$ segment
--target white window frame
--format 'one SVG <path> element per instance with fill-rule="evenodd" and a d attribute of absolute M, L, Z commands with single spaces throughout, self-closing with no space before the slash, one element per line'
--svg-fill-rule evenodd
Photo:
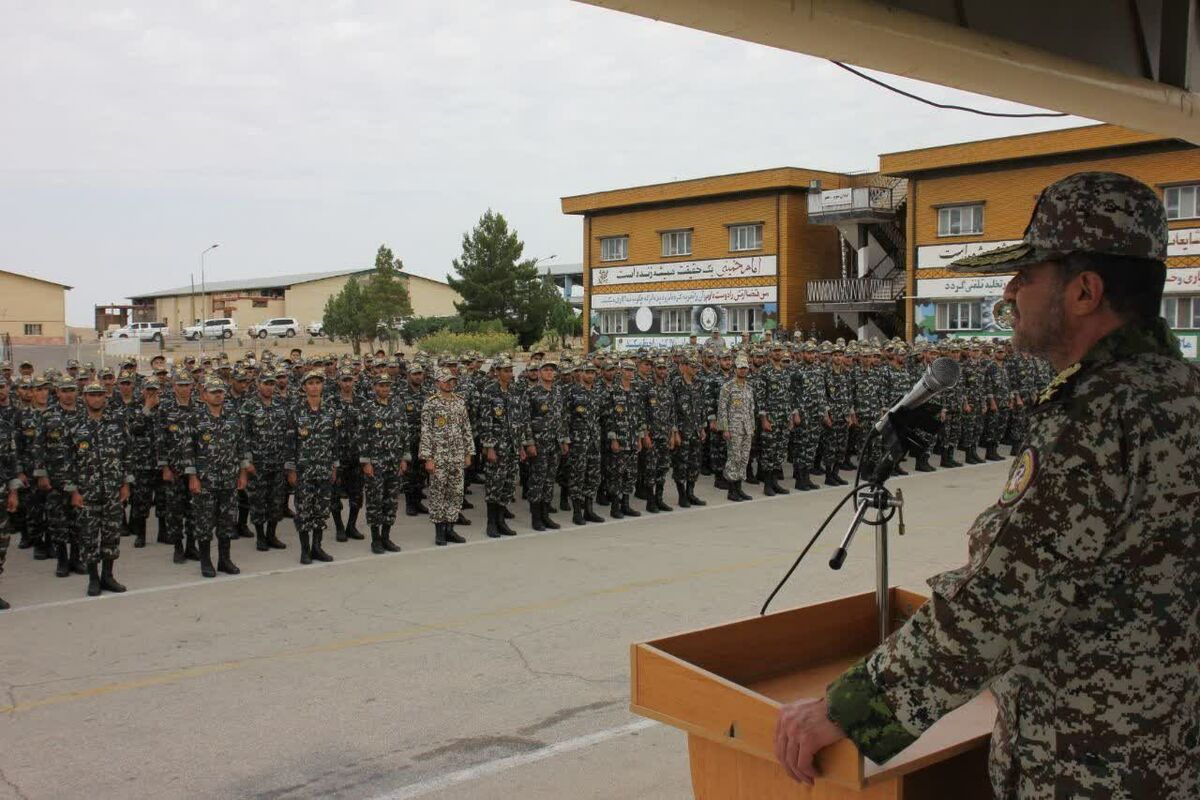
<path fill-rule="evenodd" d="M 740 252 L 758 250 L 763 248 L 763 231 L 764 225 L 760 223 L 730 225 L 729 230 L 729 251 L 734 252 Z"/>
<path fill-rule="evenodd" d="M 1162 301 L 1161 314 L 1171 329 L 1186 330 L 1200 329 L 1200 295 L 1175 295 L 1164 297 Z"/>
<path fill-rule="evenodd" d="M 692 229 L 680 229 L 678 230 L 664 231 L 660 234 L 661 240 L 661 253 L 662 257 L 688 256 L 692 254 Z"/>
<path fill-rule="evenodd" d="M 684 306 L 664 308 L 660 310 L 660 333 L 691 333 L 691 307 Z"/>
<path fill-rule="evenodd" d="M 600 261 L 619 261 L 628 259 L 628 236 L 600 237 Z"/>
<path fill-rule="evenodd" d="M 754 333 L 763 331 L 764 314 L 761 306 L 724 306 L 726 317 L 726 333 Z"/>
<path fill-rule="evenodd" d="M 984 230 L 984 208 L 982 203 L 938 207 L 938 237 L 981 235 Z"/>
<path fill-rule="evenodd" d="M 628 313 L 626 309 L 600 310 L 600 333 L 608 335 L 622 335 L 628 333 Z"/>
<path fill-rule="evenodd" d="M 967 331 L 978 330 L 982 328 L 980 303 L 976 300 L 935 302 L 935 328 L 940 331 Z"/>
<path fill-rule="evenodd" d="M 1192 184 L 1167 187 L 1164 191 L 1164 205 L 1166 209 L 1167 219 L 1172 220 L 1200 218 L 1200 184 Z"/>

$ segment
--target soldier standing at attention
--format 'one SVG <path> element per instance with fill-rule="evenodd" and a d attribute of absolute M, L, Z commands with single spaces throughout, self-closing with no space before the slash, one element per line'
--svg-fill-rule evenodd
<path fill-rule="evenodd" d="M 797 412 L 792 389 L 792 376 L 783 366 L 784 346 L 780 343 L 774 343 L 769 352 L 769 360 L 759 372 L 755 383 L 756 393 L 755 403 L 758 413 L 760 428 L 760 474 L 766 497 L 790 492 L 778 482 L 787 453 L 788 442 Z"/>
<path fill-rule="evenodd" d="M 231 561 L 231 540 L 238 537 L 236 525 L 236 494 L 247 486 L 247 471 L 251 463 L 240 416 L 225 408 L 226 385 L 218 378 L 212 377 L 206 381 L 202 395 L 203 405 L 194 416 L 190 439 L 181 442 L 184 450 L 173 460 L 182 466 L 192 498 L 191 515 L 203 578 L 214 578 L 217 570 L 228 574 L 240 574 L 240 569 Z M 218 540 L 218 563 L 215 571 L 211 557 L 211 544 L 214 537 Z"/>
<path fill-rule="evenodd" d="M 989 766 L 996 798 L 1194 798 L 1200 783 L 1200 521 L 1200 462 L 1194 449 L 1200 436 L 1200 372 L 1180 358 L 1177 341 L 1160 316 L 1168 235 L 1165 209 L 1155 190 L 1121 174 L 1090 172 L 1067 176 L 1043 191 L 1021 243 L 952 263 L 954 272 L 1013 274 L 1003 298 L 1014 305 L 1014 347 L 1051 360 L 1058 374 L 1030 412 L 1030 430 L 995 504 L 981 514 L 970 529 L 968 563 L 931 579 L 932 598 L 882 645 L 832 683 L 823 698 L 784 705 L 776 734 L 776 755 L 796 780 L 812 782 L 814 752 L 846 735 L 874 762 L 883 764 L 946 714 L 989 687 L 999 707 Z"/>
<path fill-rule="evenodd" d="M 37 489 L 43 493 L 46 514 L 47 534 L 57 562 L 55 576 L 65 578 L 72 573 L 87 574 L 80 556 L 80 548 L 76 524 L 76 513 L 70 502 L 70 493 L 64 488 L 68 479 L 66 472 L 69 459 L 70 430 L 83 415 L 77 404 L 78 391 L 74 381 L 65 378 L 59 382 L 56 403 L 43 414 L 37 463 L 33 474 L 37 481 Z"/>
<path fill-rule="evenodd" d="M 330 511 L 335 527 L 335 541 L 361 540 L 365 537 L 358 530 L 356 525 L 363 499 L 363 485 L 360 463 L 359 445 L 360 403 L 354 392 L 356 377 L 351 367 L 344 367 L 337 374 L 336 393 L 325 398 L 334 410 L 337 433 L 336 445 L 339 465 L 338 470 L 338 482 L 333 491 Z M 342 517 L 342 496 L 348 500 L 348 515 L 344 523 Z"/>
<path fill-rule="evenodd" d="M 0 490 L 5 498 L 4 507 L 0 515 L 0 574 L 2 576 L 10 541 L 11 531 L 10 517 L 17 511 L 19 499 L 18 491 L 22 488 L 21 483 L 17 476 L 17 463 L 16 434 L 12 418 L 8 415 L 0 414 Z M 6 610 L 11 606 L 0 598 L 0 610 Z M 0 375 L 0 385 L 7 385 L 8 379 Z"/>
<path fill-rule="evenodd" d="M 161 470 L 158 466 L 157 441 L 160 423 L 159 417 L 161 386 L 157 378 L 149 377 L 142 385 L 142 403 L 127 413 L 126 422 L 131 442 L 131 456 L 135 479 L 131 489 L 130 506 L 130 524 L 135 535 L 134 548 L 143 548 L 146 543 L 146 530 L 151 509 L 155 504 L 155 498 L 161 479 Z M 158 538 L 160 543 L 165 541 L 165 531 L 160 524 Z"/>
<path fill-rule="evenodd" d="M 287 424 L 284 467 L 288 483 L 295 491 L 296 505 L 295 520 L 300 546 L 300 564 L 311 564 L 313 558 L 326 563 L 333 559 L 321 546 L 334 485 L 337 479 L 335 411 L 322 398 L 324 379 L 323 371 L 313 369 L 306 374 L 302 382 L 303 399 L 292 408 Z"/>
<path fill-rule="evenodd" d="M 288 413 L 283 401 L 275 397 L 277 382 L 275 373 L 265 370 L 258 378 L 256 396 L 247 398 L 240 410 L 247 450 L 250 454 L 246 492 L 250 507 L 250 520 L 255 532 L 257 550 L 286 549 L 286 545 L 277 538 L 277 526 L 287 502 L 287 490 L 283 467 L 283 435 L 287 427 Z"/>
<path fill-rule="evenodd" d="M 677 445 L 673 451 L 672 471 L 677 491 L 678 503 L 681 508 L 707 505 L 693 492 L 700 473 L 701 456 L 705 441 L 707 427 L 705 389 L 696 376 L 700 363 L 694 356 L 687 356 L 679 365 L 680 373 L 674 384 L 673 398 L 677 433 Z"/>
<path fill-rule="evenodd" d="M 753 499 L 741 489 L 742 482 L 745 478 L 753 438 L 755 434 L 755 389 L 748 379 L 751 364 L 745 355 L 739 355 L 734 362 L 734 377 L 723 385 L 718 398 L 717 411 L 718 428 L 726 443 L 726 452 L 724 476 L 728 485 L 727 498 L 732 501 L 743 501 Z"/>
<path fill-rule="evenodd" d="M 605 398 L 595 386 L 597 365 L 586 361 L 577 369 L 577 380 L 568 391 L 565 402 L 569 430 L 570 446 L 567 456 L 569 477 L 568 481 L 574 524 L 601 523 L 604 519 L 596 514 L 593 505 L 601 482 L 601 422 L 605 407 Z"/>
<path fill-rule="evenodd" d="M 50 557 L 50 542 L 47 534 L 44 495 L 31 484 L 31 477 L 38 460 L 43 420 L 48 404 L 50 381 L 44 378 L 34 379 L 23 377 L 19 390 L 19 398 L 22 393 L 21 406 L 16 413 L 17 451 L 17 474 L 22 486 L 19 490 L 20 498 L 18 522 L 21 526 L 22 537 L 19 548 L 28 540 L 34 550 L 34 560 L 45 560 Z M 33 367 L 24 361 L 20 366 L 23 376 L 27 365 L 31 373 Z"/>
<path fill-rule="evenodd" d="M 561 387 L 556 384 L 558 365 L 553 355 L 543 361 L 539 368 L 539 383 L 527 390 L 530 426 L 535 447 L 530 458 L 530 473 L 527 491 L 533 530 L 540 531 L 547 529 L 556 530 L 562 527 L 548 516 L 554 497 L 554 488 L 560 460 L 568 455 L 570 438 Z"/>
<path fill-rule="evenodd" d="M 200 407 L 192 399 L 193 381 L 187 370 L 179 370 L 173 378 L 173 392 L 169 402 L 164 402 L 159 416 L 160 426 L 157 439 L 158 447 L 157 457 L 161 468 L 164 492 L 164 514 L 159 523 L 166 526 L 168 539 L 174 546 L 173 562 L 182 565 L 189 559 L 198 560 L 199 556 L 195 546 L 194 531 L 191 524 L 191 496 L 183 476 L 183 465 L 173 460 L 187 452 L 195 416 Z"/>
<path fill-rule="evenodd" d="M 523 395 L 513 388 L 513 368 L 509 358 L 501 357 L 496 361 L 497 381 L 486 389 L 480 400 L 480 443 L 484 450 L 485 491 L 488 508 L 487 535 L 492 538 L 516 535 L 508 525 L 504 515 L 507 504 L 512 502 L 519 473 L 518 464 L 526 459 L 528 451 L 536 452 L 529 425 L 527 404 Z"/>
<path fill-rule="evenodd" d="M 371 533 L 371 549 L 373 553 L 399 552 L 401 548 L 390 540 L 390 531 L 395 522 L 403 473 L 407 471 L 412 460 L 412 453 L 407 449 L 410 441 L 407 428 L 407 417 L 403 410 L 391 402 L 392 378 L 384 371 L 374 378 L 374 398 L 363 404 L 359 421 L 358 453 L 366 492 L 367 520 Z"/>
<path fill-rule="evenodd" d="M 659 359 L 654 362 L 652 375 L 642 388 L 646 403 L 643 409 L 647 417 L 646 424 L 649 439 L 643 442 L 643 449 L 648 452 L 646 459 L 647 502 L 646 508 L 649 513 L 668 512 L 674 510 L 663 501 L 665 481 L 670 470 L 672 457 L 679 438 L 675 415 L 675 405 L 669 367 L 665 359 Z"/>
<path fill-rule="evenodd" d="M 610 389 L 602 421 L 610 454 L 611 474 L 609 480 L 610 504 L 610 516 L 616 520 L 625 516 L 638 517 L 642 514 L 631 508 L 629 497 L 636 489 L 638 454 L 642 448 L 646 432 L 645 423 L 641 410 L 641 396 L 634 384 L 635 363 L 630 360 L 622 360 L 620 364 L 620 380 Z"/>
<path fill-rule="evenodd" d="M 406 383 L 403 390 L 396 393 L 395 402 L 403 409 L 407 419 L 407 428 L 410 439 L 407 452 L 419 452 L 420 448 L 421 421 L 422 407 L 428 395 L 424 384 L 425 376 L 425 367 L 418 361 L 408 368 Z M 403 490 L 406 500 L 406 516 L 414 516 L 428 511 L 421 502 L 421 494 L 425 476 L 422 459 L 418 459 L 407 472 L 403 481 Z"/>
<path fill-rule="evenodd" d="M 733 355 L 724 348 L 724 341 L 720 340 L 722 345 L 718 360 L 718 368 L 706 377 L 706 408 L 709 432 L 708 436 L 711 467 L 715 475 L 714 486 L 719 489 L 729 489 L 724 473 L 728 445 L 720 429 L 718 419 L 719 398 L 721 389 L 728 381 L 734 378 Z"/>
<path fill-rule="evenodd" d="M 466 541 L 452 528 L 460 513 L 464 487 L 463 474 L 473 459 L 474 441 L 465 401 L 454 393 L 456 380 L 448 368 L 438 368 L 436 375 L 437 393 L 427 399 L 422 408 L 420 423 L 420 448 L 417 459 L 424 462 L 425 470 L 429 476 L 429 513 L 435 528 L 435 544 L 439 546 Z"/>
<path fill-rule="evenodd" d="M 847 468 L 849 431 L 857 422 L 854 406 L 852 380 L 849 370 L 849 360 L 842 345 L 836 345 L 831 349 L 832 357 L 831 367 L 826 377 L 830 424 L 827 433 L 824 456 L 826 473 L 825 486 L 840 486 L 848 484 L 838 473 L 839 469 Z"/>
<path fill-rule="evenodd" d="M 81 559 L 89 575 L 88 596 L 97 596 L 102 590 L 119 593 L 127 589 L 116 581 L 113 572 L 114 562 L 118 558 L 122 523 L 122 506 L 129 498 L 132 475 L 128 434 L 120 420 L 104 412 L 110 392 L 101 383 L 91 382 L 84 387 L 86 411 L 68 430 L 67 477 L 65 489 L 76 512 Z"/>

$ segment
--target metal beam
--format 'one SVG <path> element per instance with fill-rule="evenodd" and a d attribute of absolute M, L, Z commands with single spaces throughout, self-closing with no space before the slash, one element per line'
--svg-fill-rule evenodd
<path fill-rule="evenodd" d="M 1163 83 L 1135 77 L 950 24 L 868 0 L 577 0 L 585 3 L 796 52 L 844 62 L 1039 107 L 1052 109 L 1200 144 L 1200 95 Z"/>
<path fill-rule="evenodd" d="M 1194 6 L 1193 0 L 1163 0 L 1159 62 L 1159 80 L 1166 84 L 1183 89 L 1188 89 L 1188 61 L 1192 34 Z"/>

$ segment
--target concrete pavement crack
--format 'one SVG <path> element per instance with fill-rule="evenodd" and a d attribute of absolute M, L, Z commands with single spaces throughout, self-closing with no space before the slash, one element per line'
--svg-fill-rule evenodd
<path fill-rule="evenodd" d="M 28 796 L 22 791 L 18 785 L 8 778 L 2 766 L 0 768 L 0 784 L 2 784 L 9 787 L 19 800 L 29 800 Z"/>
<path fill-rule="evenodd" d="M 515 652 L 523 666 L 530 673 L 539 677 L 554 677 L 575 679 L 593 685 L 607 685 L 617 683 L 624 683 L 624 679 L 612 678 L 591 678 L 571 672 L 559 672 L 535 669 L 530 663 L 526 655 L 513 639 L 497 640 L 502 641 L 506 644 Z"/>

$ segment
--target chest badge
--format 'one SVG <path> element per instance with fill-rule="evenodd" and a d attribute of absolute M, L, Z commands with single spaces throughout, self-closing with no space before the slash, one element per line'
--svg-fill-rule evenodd
<path fill-rule="evenodd" d="M 1038 460 L 1036 450 L 1031 447 L 1027 447 L 1020 454 L 1014 463 L 1007 481 L 1001 493 L 999 501 L 1001 506 L 1010 506 L 1017 502 L 1024 494 L 1035 478 L 1038 466 Z"/>
<path fill-rule="evenodd" d="M 298 434 L 302 437 L 307 437 L 309 434 L 309 429 L 306 427 L 302 427 L 298 429 Z"/>
<path fill-rule="evenodd" d="M 436 416 L 435 423 L 436 427 L 441 428 L 446 426 L 447 420 L 445 416 Z"/>
<path fill-rule="evenodd" d="M 80 451 L 84 451 L 88 450 L 90 446 L 89 442 L 85 441 L 80 441 L 78 444 L 78 448 Z"/>

